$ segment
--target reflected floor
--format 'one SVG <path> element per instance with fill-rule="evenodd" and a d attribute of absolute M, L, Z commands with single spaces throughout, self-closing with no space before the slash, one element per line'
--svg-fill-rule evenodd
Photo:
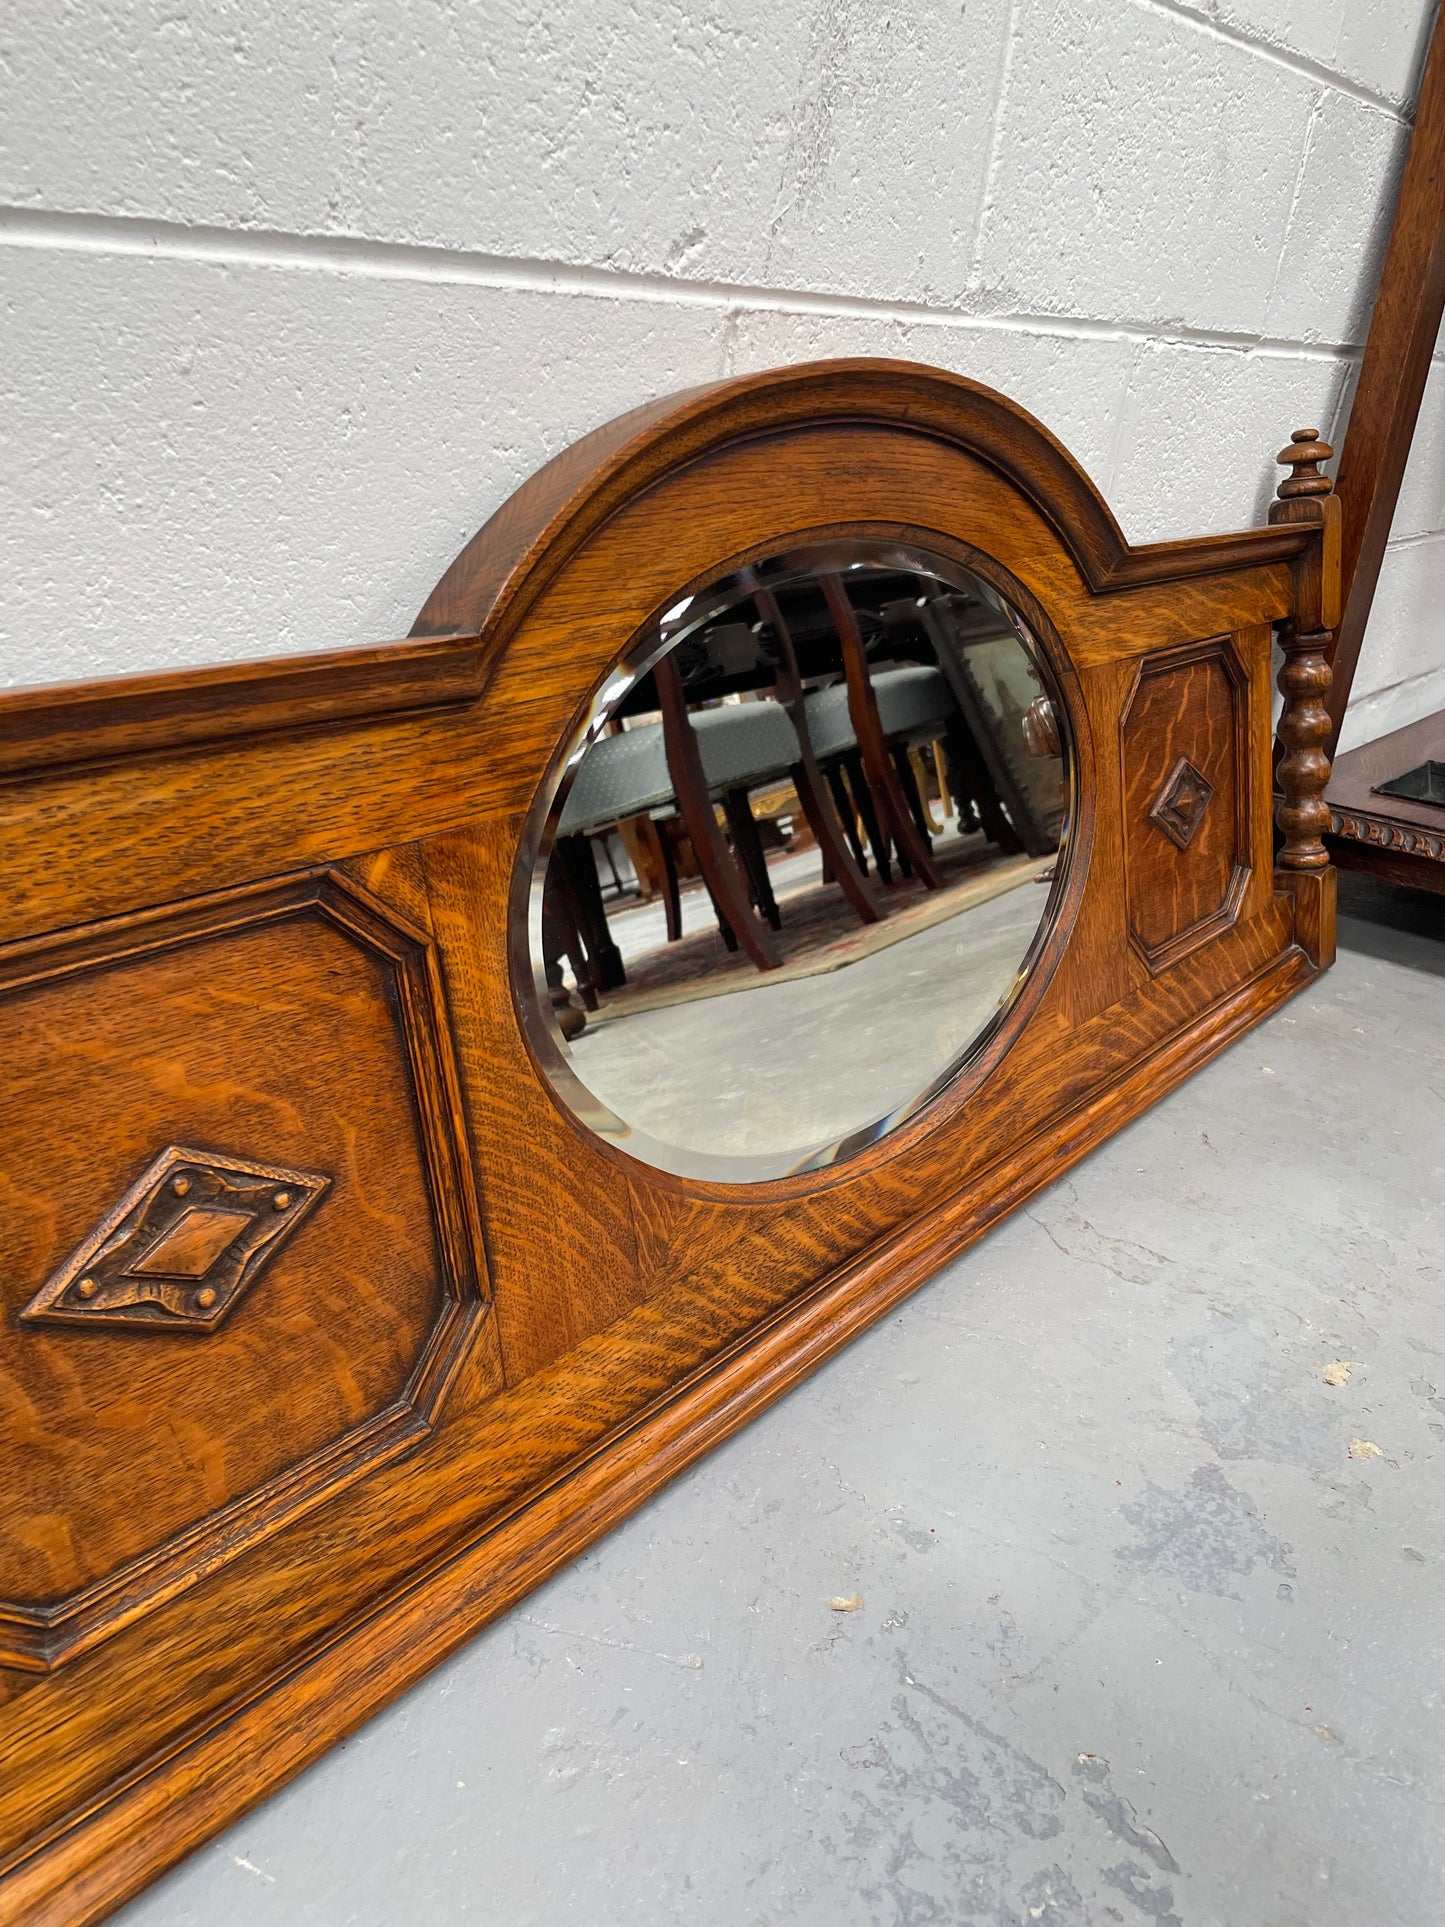
<path fill-rule="evenodd" d="M 783 918 L 773 937 L 782 965 L 764 980 L 772 984 L 849 965 L 1051 869 L 1055 858 L 1003 857 L 983 835 L 942 836 L 933 849 L 942 887 L 928 892 L 917 880 L 897 877 L 887 886 L 872 879 L 885 915 L 878 923 L 862 924 L 837 885 L 822 883 L 816 849 L 772 859 L 768 870 Z M 699 882 L 682 891 L 682 940 L 667 943 L 661 903 L 612 909 L 609 930 L 625 961 L 627 984 L 607 992 L 588 1022 L 597 1027 L 634 1012 L 755 987 L 763 978 L 741 949 L 731 953 L 724 949 L 709 898 Z"/>
<path fill-rule="evenodd" d="M 736 1156 L 807 1151 L 873 1123 L 888 1107 L 911 1101 L 947 1067 L 990 1020 L 1012 986 L 1052 894 L 1024 874 L 1015 887 L 839 968 L 786 981 L 752 975 L 738 991 L 638 1012 L 590 1028 L 570 1046 L 575 1072 L 614 1112 L 649 1135 L 704 1155 Z"/>

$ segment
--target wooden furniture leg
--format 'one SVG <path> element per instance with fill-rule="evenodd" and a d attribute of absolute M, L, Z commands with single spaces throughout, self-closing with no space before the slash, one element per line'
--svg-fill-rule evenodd
<path fill-rule="evenodd" d="M 720 907 L 709 886 L 703 881 L 707 891 L 721 941 L 728 952 L 735 953 L 739 947 L 738 937 Z"/>
<path fill-rule="evenodd" d="M 1278 633 L 1285 659 L 1277 680 L 1284 702 L 1278 725 L 1276 779 L 1284 797 L 1276 816 L 1282 840 L 1275 867 L 1290 872 L 1326 870 L 1331 859 L 1322 839 L 1332 820 L 1324 795 L 1331 771 L 1327 749 L 1332 727 L 1327 706 L 1332 677 L 1328 656 L 1330 632 L 1339 620 L 1341 606 L 1343 517 L 1340 503 L 1320 465 L 1331 458 L 1334 450 L 1312 429 L 1300 429 L 1276 460 L 1290 471 L 1278 487 L 1270 513 L 1271 524 L 1306 523 L 1321 528 L 1319 547 L 1307 566 L 1297 566 L 1295 611 Z"/>
<path fill-rule="evenodd" d="M 1023 852 L 1023 843 L 1002 809 L 982 754 L 966 721 L 960 713 L 951 716 L 946 726 L 946 740 L 962 792 L 971 797 L 982 829 L 1003 854 L 1011 855 Z"/>
<path fill-rule="evenodd" d="M 855 810 L 860 818 L 881 879 L 885 885 L 892 883 L 892 868 L 888 841 L 882 830 L 860 753 L 854 747 L 840 759 Z"/>
<path fill-rule="evenodd" d="M 776 969 L 782 962 L 770 932 L 753 912 L 740 869 L 728 850 L 717 822 L 675 659 L 667 653 L 653 667 L 661 710 L 668 769 L 682 819 L 721 922 L 736 937 L 758 970 Z"/>
<path fill-rule="evenodd" d="M 581 938 L 574 906 L 572 883 L 566 858 L 555 849 L 544 882 L 543 923 L 544 966 L 550 990 L 561 985 L 560 964 L 554 981 L 547 959 L 550 930 L 558 955 L 565 955 L 571 966 L 583 1004 L 589 1012 L 598 1009 L 598 982 L 596 968 Z"/>
<path fill-rule="evenodd" d="M 739 787 L 726 791 L 724 805 L 735 848 L 744 866 L 755 907 L 774 931 L 780 928 L 781 918 L 768 873 L 765 855 L 755 820 L 752 816 L 747 789 Z"/>
<path fill-rule="evenodd" d="M 682 919 L 679 883 L 671 834 L 666 826 L 646 817 L 644 835 L 655 857 L 664 904 L 666 937 L 669 942 L 680 941 L 682 934 Z"/>
<path fill-rule="evenodd" d="M 928 791 L 928 784 L 932 759 L 930 754 L 926 759 L 924 749 L 911 747 L 908 751 L 908 761 L 922 806 L 922 828 L 932 841 L 944 824 L 934 822 Z M 945 820 L 947 812 L 945 803 L 942 813 Z"/>
<path fill-rule="evenodd" d="M 561 860 L 569 887 L 571 913 L 591 961 L 595 987 L 602 991 L 619 988 L 627 982 L 623 956 L 610 935 L 590 836 L 581 834 L 557 838 L 554 854 Z"/>
<path fill-rule="evenodd" d="M 872 885 L 855 862 L 817 764 L 811 743 L 797 661 L 790 633 L 775 597 L 767 590 L 757 590 L 753 596 L 760 613 L 775 632 L 781 659 L 776 681 L 777 696 L 790 716 L 799 745 L 801 759 L 789 771 L 804 811 L 827 866 L 863 923 L 881 921 L 886 913 Z"/>
<path fill-rule="evenodd" d="M 1319 543 L 1294 565 L 1295 603 L 1279 634 L 1285 660 L 1277 681 L 1284 700 L 1278 727 L 1276 778 L 1284 797 L 1276 816 L 1282 843 L 1275 856 L 1275 877 L 1295 900 L 1297 941 L 1316 968 L 1327 968 L 1334 957 L 1335 874 L 1322 836 L 1331 828 L 1332 812 L 1324 793 L 1330 776 L 1328 696 L 1332 677 L 1326 651 L 1341 610 L 1341 508 L 1319 466 L 1334 452 L 1313 430 L 1297 430 L 1276 459 L 1290 471 L 1269 511 L 1271 524 L 1311 524 L 1319 531 Z"/>
<path fill-rule="evenodd" d="M 657 893 L 657 881 L 658 871 L 654 849 L 642 826 L 650 820 L 645 818 L 622 818 L 617 822 L 616 831 L 634 871 L 640 899 L 643 903 L 651 902 Z"/>
<path fill-rule="evenodd" d="M 841 647 L 848 693 L 850 719 L 881 818 L 903 861 L 904 856 L 927 890 L 938 889 L 940 880 L 927 837 L 914 817 L 899 770 L 883 732 L 857 618 L 840 577 L 824 576 L 820 581 Z"/>
<path fill-rule="evenodd" d="M 908 812 L 919 836 L 931 852 L 931 838 L 928 818 L 913 762 L 913 755 L 903 743 L 895 743 L 890 746 L 892 760 Z"/>
<path fill-rule="evenodd" d="M 829 760 L 824 770 L 826 781 L 850 848 L 861 872 L 866 876 L 868 872 L 868 863 L 860 830 L 858 812 L 845 780 L 840 761 L 835 758 Z"/>
<path fill-rule="evenodd" d="M 1330 719 L 1326 704 L 1332 675 L 1326 654 L 1330 632 L 1323 630 L 1298 632 L 1293 621 L 1284 625 L 1279 638 L 1285 659 L 1277 679 L 1284 701 L 1277 732 L 1284 752 L 1275 771 L 1283 797 L 1276 816 L 1284 841 L 1276 859 L 1277 867 L 1289 870 L 1318 870 L 1328 868 L 1331 859 L 1322 839 L 1331 824 L 1331 810 L 1323 798 L 1331 767 L 1324 746 L 1330 736 Z"/>
<path fill-rule="evenodd" d="M 1329 659 L 1334 681 L 1325 702 L 1331 725 L 1324 749 L 1334 757 L 1445 307 L 1445 9 L 1436 19 L 1422 77 L 1411 138 L 1335 482 L 1341 513 L 1342 611 Z"/>
<path fill-rule="evenodd" d="M 569 1041 L 586 1028 L 586 1013 L 573 1000 L 565 985 L 562 960 L 567 940 L 557 913 L 556 890 L 544 881 L 541 921 L 541 947 L 544 976 L 550 1003 L 565 1041 Z"/>
<path fill-rule="evenodd" d="M 541 947 L 544 976 L 549 991 L 560 987 L 564 980 L 563 963 L 564 942 L 556 910 L 556 890 L 549 878 L 545 883 L 541 916 Z"/>
<path fill-rule="evenodd" d="M 946 758 L 941 740 L 936 739 L 931 746 L 932 759 L 935 778 L 939 791 L 941 810 L 944 826 L 952 809 L 952 800 L 949 783 Z"/>

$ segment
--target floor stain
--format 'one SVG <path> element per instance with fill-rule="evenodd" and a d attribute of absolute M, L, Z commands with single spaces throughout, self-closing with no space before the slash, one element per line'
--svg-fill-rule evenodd
<path fill-rule="evenodd" d="M 1119 1509 L 1138 1535 L 1134 1543 L 1116 1549 L 1115 1557 L 1126 1569 L 1171 1577 L 1192 1592 L 1223 1597 L 1234 1596 L 1230 1580 L 1246 1575 L 1262 1564 L 1292 1577 L 1288 1546 L 1265 1528 L 1253 1498 L 1232 1486 L 1218 1466 L 1207 1464 L 1195 1470 L 1184 1493 L 1174 1493 L 1149 1481 L 1138 1500 Z"/>
<path fill-rule="evenodd" d="M 1108 1762 L 1091 1755 L 1082 1755 L 1074 1762 L 1073 1775 L 1087 1783 L 1082 1795 L 1084 1802 L 1121 1842 L 1145 1854 L 1164 1872 L 1179 1875 L 1182 1870 L 1159 1835 L 1141 1821 L 1133 1805 L 1115 1792 L 1111 1784 Z"/>
<path fill-rule="evenodd" d="M 1126 1861 L 1104 1871 L 1103 1878 L 1128 1899 L 1139 1912 L 1156 1923 L 1156 1927 L 1184 1927 L 1181 1918 L 1174 1910 L 1174 1896 L 1172 1886 L 1156 1886 L 1152 1875 L 1133 1862 Z"/>

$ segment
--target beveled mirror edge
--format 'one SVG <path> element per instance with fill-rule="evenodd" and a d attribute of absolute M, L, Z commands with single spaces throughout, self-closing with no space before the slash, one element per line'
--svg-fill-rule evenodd
<path fill-rule="evenodd" d="M 547 995 L 541 960 L 542 891 L 556 828 L 581 757 L 626 691 L 694 629 L 740 596 L 736 588 L 664 638 L 662 605 L 620 643 L 618 654 L 570 735 L 560 744 L 534 797 L 517 850 L 510 927 L 514 1004 L 533 1059 L 564 1117 L 613 1155 L 688 1182 L 726 1191 L 774 1180 L 819 1180 L 844 1172 L 853 1159 L 887 1145 L 894 1133 L 949 1093 L 956 1105 L 999 1063 L 1018 1027 L 1013 1016 L 1033 978 L 1041 995 L 1069 936 L 1062 917 L 1066 903 L 1076 903 L 1086 881 L 1076 829 L 1080 807 L 1078 740 L 1073 706 L 1057 669 L 1067 653 L 1038 608 L 1036 630 L 1018 606 L 1034 599 L 995 559 L 978 554 L 970 564 L 945 551 L 962 547 L 944 532 L 909 528 L 901 539 L 896 525 L 828 525 L 789 532 L 722 559 L 711 574 L 678 587 L 667 606 L 715 594 L 765 561 L 825 568 L 830 555 L 852 543 L 876 552 L 869 560 L 927 573 L 957 589 L 966 589 L 965 576 L 984 583 L 1018 635 L 1023 652 L 1062 718 L 1061 753 L 1067 795 L 1064 826 L 1040 919 L 998 1008 L 962 1051 L 919 1090 L 880 1112 L 876 1118 L 795 1153 L 707 1154 L 661 1139 L 619 1117 L 578 1075 Z"/>

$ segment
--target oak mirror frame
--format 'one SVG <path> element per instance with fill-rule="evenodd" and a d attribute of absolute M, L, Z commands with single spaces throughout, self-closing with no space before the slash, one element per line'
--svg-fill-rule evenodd
<path fill-rule="evenodd" d="M 538 794 L 522 841 L 511 908 L 515 1003 L 536 1063 L 565 1112 L 606 1146 L 684 1178 L 726 1185 L 823 1172 L 866 1151 L 946 1091 L 959 1104 L 999 1060 L 1061 953 L 1071 865 L 1077 860 L 1075 746 L 1065 653 L 1033 598 L 990 558 L 912 528 L 860 525 L 796 531 L 678 588 L 609 667 Z M 760 947 L 776 932 L 770 955 L 736 943 L 705 872 L 680 889 L 675 860 L 703 841 L 670 770 L 678 731 L 700 737 L 711 809 L 728 847 L 713 850 Z M 562 999 L 547 924 L 562 905 L 561 931 L 579 994 Z M 671 656 L 689 663 L 676 682 L 683 706 L 657 721 L 658 686 Z M 637 901 L 649 845 L 667 906 Z M 757 808 L 776 848 L 770 867 L 752 816 Z M 614 890 L 604 905 L 595 872 L 606 861 Z M 1043 714 L 1051 741 L 1031 744 L 1030 726 Z M 594 904 L 573 901 L 578 868 Z M 611 972 L 595 953 L 616 936 Z M 750 635 L 737 614 L 767 611 Z M 864 740 L 849 717 L 862 701 Z"/>
<path fill-rule="evenodd" d="M 443 574 L 408 639 L 375 647 L 0 695 L 0 1368 L 29 1417 L 0 1440 L 0 1922 L 93 1922 L 298 1771 L 928 1278 L 940 1265 L 1329 966 L 1334 882 L 1322 842 L 1327 636 L 1337 617 L 1339 522 L 1317 435 L 1298 430 L 1269 527 L 1132 548 L 1080 466 L 1031 415 L 979 384 L 911 363 L 863 360 L 775 370 L 660 399 L 583 438 L 507 501 Z M 806 1152 L 762 1173 L 670 1168 L 595 1130 L 555 1087 L 548 1059 L 577 983 L 536 974 L 530 898 L 560 780 L 607 680 L 682 596 L 801 549 L 836 560 L 851 543 L 982 584 L 1024 624 L 1041 674 L 1027 741 L 1067 761 L 1068 829 L 1037 947 L 997 1022 L 833 1157 Z M 837 755 L 870 752 L 879 837 L 838 819 L 774 857 L 829 876 L 828 942 L 857 943 L 869 892 L 923 900 L 873 875 L 880 852 L 922 864 L 974 861 L 958 758 L 932 760 L 928 719 L 874 732 L 868 682 L 936 665 L 882 646 L 883 606 L 845 606 L 833 592 L 828 634 L 853 664 L 767 685 L 790 716 L 815 695 L 848 712 Z M 744 819 L 704 783 L 688 807 L 739 948 L 789 941 L 790 897 L 772 928 Z M 1284 647 L 1276 834 L 1270 715 L 1272 639 Z"/>

